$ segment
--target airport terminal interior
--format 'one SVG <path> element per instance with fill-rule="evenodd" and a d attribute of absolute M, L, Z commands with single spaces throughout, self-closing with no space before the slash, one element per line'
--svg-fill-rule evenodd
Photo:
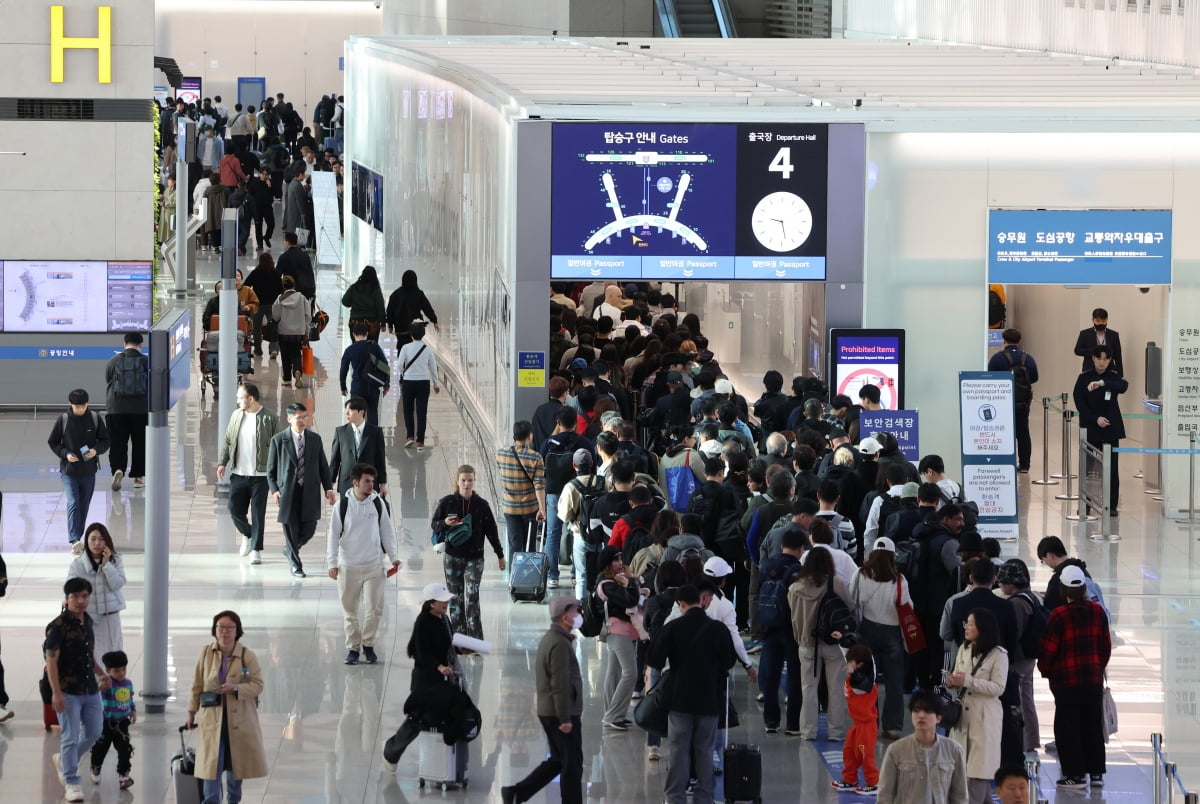
<path fill-rule="evenodd" d="M 379 746 L 400 725 L 411 665 L 405 650 L 424 584 L 442 579 L 441 562 L 429 544 L 429 516 L 434 502 L 450 490 L 453 468 L 466 462 L 484 468 L 490 461 L 466 434 L 468 425 L 445 393 L 432 399 L 427 450 L 404 449 L 395 393 L 383 398 L 379 415 L 388 437 L 388 471 L 403 568 L 389 583 L 377 665 L 344 666 L 342 615 L 334 582 L 322 574 L 321 546 L 328 516 L 304 554 L 308 578 L 293 578 L 281 553 L 282 534 L 269 507 L 263 564 L 252 567 L 243 556 L 214 479 L 218 423 L 211 391 L 202 402 L 194 366 L 192 389 L 171 417 L 170 538 L 170 669 L 177 694 L 163 715 L 144 715 L 134 727 L 133 788 L 120 792 L 110 763 L 99 784 L 82 781 L 87 801 L 173 801 L 169 766 L 176 752 L 195 656 L 209 638 L 212 614 L 228 607 L 239 612 L 246 628 L 243 644 L 256 651 L 266 670 L 260 715 L 271 775 L 245 783 L 245 802 L 310 802 L 499 801 L 499 787 L 520 778 L 545 755 L 544 738 L 534 714 L 532 667 L 538 639 L 548 622 L 546 605 L 510 603 L 505 579 L 490 556 L 482 585 L 483 629 L 495 652 L 463 661 L 471 692 L 484 714 L 483 732 L 470 746 L 469 786 L 447 793 L 418 787 L 416 746 L 403 757 L 395 774 L 385 771 Z M 1150 733 L 1165 732 L 1168 751 L 1187 779 L 1200 764 L 1195 726 L 1200 660 L 1200 613 L 1197 609 L 1197 533 L 1190 525 L 1166 521 L 1140 479 L 1139 455 L 1124 460 L 1119 540 L 1096 540 L 1096 525 L 1082 527 L 1063 518 L 1078 504 L 1054 499 L 1065 487 L 1031 484 L 1042 475 L 1041 423 L 1035 411 L 1033 471 L 1020 477 L 1021 539 L 1003 544 L 1005 556 L 1021 556 L 1032 570 L 1034 589 L 1043 589 L 1050 574 L 1032 552 L 1042 535 L 1059 535 L 1102 586 L 1113 617 L 1114 650 L 1108 678 L 1120 712 L 1120 730 L 1109 744 L 1107 785 L 1103 789 L 1055 791 L 1055 756 L 1041 751 L 1039 781 L 1049 801 L 1146 801 L 1151 789 Z M 4 497 L 2 543 L 10 584 L 0 608 L 6 681 L 15 717 L 0 726 L 0 773 L 5 801 L 58 801 L 63 793 L 50 762 L 59 740 L 43 729 L 38 684 L 43 626 L 57 614 L 70 553 L 66 538 L 65 500 L 46 441 L 57 409 L 0 416 L 0 432 L 9 448 L 0 476 Z M 594 640 L 580 639 L 576 645 L 585 680 L 584 775 L 589 802 L 661 802 L 665 762 L 647 760 L 644 732 L 602 730 L 600 692 L 605 654 Z M 841 759 L 841 744 L 764 733 L 760 707 L 743 675 L 734 674 L 733 694 L 743 720 L 728 740 L 756 744 L 763 750 L 765 801 L 847 802 L 861 799 L 829 789 Z M 312 409 L 314 427 L 326 441 L 343 416 L 335 369 L 347 336 L 340 275 L 325 269 L 318 274 L 319 299 L 333 317 L 316 350 L 316 388 L 281 389 L 278 362 L 255 357 L 253 376 L 268 408 L 279 411 L 297 399 Z M 133 684 L 141 689 L 145 489 L 109 490 L 106 464 L 88 518 L 108 523 L 129 572 L 124 630 Z M 1043 742 L 1050 741 L 1053 703 L 1043 680 L 1036 690 Z M 203 257 L 198 264 L 200 284 L 211 287 L 217 261 Z M 498 493 L 482 470 L 479 491 L 496 506 Z M 738 389 L 753 401 L 760 389 L 748 381 Z M 534 801 L 558 801 L 554 783 Z M 1060 469 L 1054 440 L 1049 469 Z"/>

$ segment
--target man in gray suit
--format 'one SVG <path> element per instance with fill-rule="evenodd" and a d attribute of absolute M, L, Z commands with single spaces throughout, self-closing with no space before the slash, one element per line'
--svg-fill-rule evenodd
<path fill-rule="evenodd" d="M 332 477 L 320 436 L 309 430 L 310 416 L 305 406 L 297 401 L 287 407 L 289 428 L 273 437 L 270 444 L 267 468 L 267 478 L 269 489 L 279 507 L 278 520 L 282 524 L 286 539 L 284 552 L 291 566 L 291 574 L 298 578 L 306 577 L 299 554 L 300 549 L 313 537 L 321 512 L 320 494 L 322 489 L 329 504 L 335 503 L 337 498 L 333 490 Z"/>
<path fill-rule="evenodd" d="M 384 434 L 380 427 L 366 424 L 367 404 L 363 397 L 351 396 L 344 405 L 346 424 L 337 427 L 334 433 L 330 459 L 330 467 L 339 498 L 351 488 L 351 473 L 356 463 L 367 463 L 376 468 L 376 486 L 381 497 L 387 497 L 386 456 Z"/>

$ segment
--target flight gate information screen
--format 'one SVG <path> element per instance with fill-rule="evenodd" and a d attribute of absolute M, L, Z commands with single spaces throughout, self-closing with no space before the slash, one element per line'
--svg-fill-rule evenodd
<path fill-rule="evenodd" d="M 552 137 L 552 279 L 757 280 L 825 280 L 828 240 L 829 126 L 824 124 L 697 124 L 555 123 Z"/>
<path fill-rule="evenodd" d="M 7 332 L 42 333 L 148 331 L 152 322 L 153 277 L 151 262 L 0 260 L 0 330 Z"/>

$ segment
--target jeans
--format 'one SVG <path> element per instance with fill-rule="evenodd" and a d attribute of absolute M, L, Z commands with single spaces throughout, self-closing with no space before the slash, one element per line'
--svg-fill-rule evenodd
<path fill-rule="evenodd" d="M 127 472 L 130 478 L 143 478 L 145 474 L 145 439 L 148 422 L 148 414 L 108 414 L 106 418 L 110 434 L 110 464 L 114 475 L 117 470 Z"/>
<path fill-rule="evenodd" d="M 530 523 L 536 523 L 536 513 L 517 515 L 504 513 L 509 553 L 506 562 L 511 563 L 513 552 L 529 552 L 535 547 L 534 540 L 535 533 L 531 533 Z"/>
<path fill-rule="evenodd" d="M 636 647 L 633 639 L 615 634 L 608 634 L 605 644 L 609 655 L 604 681 L 604 702 L 605 712 L 603 718 L 604 722 L 613 723 L 628 719 L 628 712 L 636 679 Z"/>
<path fill-rule="evenodd" d="M 582 600 L 586 599 L 587 594 L 594 588 L 595 580 L 593 575 L 598 558 L 603 549 L 603 545 L 589 545 L 578 533 L 573 540 L 573 556 L 575 575 L 576 597 Z"/>
<path fill-rule="evenodd" d="M 711 804 L 714 800 L 714 777 L 712 761 L 719 715 L 696 715 L 673 711 L 669 713 L 668 730 L 667 772 L 665 783 L 666 800 L 670 804 L 684 804 L 688 800 L 687 789 L 693 767 L 697 781 L 692 799 L 697 804 Z"/>
<path fill-rule="evenodd" d="M 82 538 L 86 524 L 89 509 L 95 486 L 95 473 L 84 476 L 69 476 L 64 474 L 61 477 L 67 499 L 67 512 L 69 540 L 72 544 Z"/>
<path fill-rule="evenodd" d="M 232 767 L 226 764 L 229 747 L 227 731 L 227 726 L 223 722 L 218 756 L 216 779 L 212 780 L 202 780 L 203 788 L 203 804 L 221 804 L 221 777 L 225 776 L 226 788 L 226 801 L 230 804 L 238 804 L 242 798 L 242 780 L 235 777 Z"/>
<path fill-rule="evenodd" d="M 80 785 L 78 769 L 82 757 L 88 753 L 101 734 L 103 727 L 103 706 L 100 693 L 78 695 L 64 694 L 65 704 L 64 711 L 57 716 L 61 727 L 60 742 L 60 767 L 68 785 Z"/>
<path fill-rule="evenodd" d="M 553 781 L 556 776 L 560 776 L 560 792 L 562 804 L 583 804 L 582 768 L 583 756 L 582 749 L 581 718 L 573 715 L 571 732 L 565 734 L 559 730 L 559 722 L 556 717 L 538 716 L 546 736 L 549 746 L 549 757 L 532 770 L 524 779 L 515 783 L 516 800 L 527 801 Z"/>
<path fill-rule="evenodd" d="M 548 560 L 549 567 L 548 578 L 554 580 L 558 580 L 560 575 L 559 562 L 560 548 L 563 525 L 557 514 L 559 495 L 547 493 L 546 499 L 547 510 L 546 543 L 544 547 Z"/>
<path fill-rule="evenodd" d="M 425 439 L 428 407 L 431 384 L 429 380 L 402 380 L 401 384 L 403 416 L 407 439 L 414 439 L 423 443 Z"/>
<path fill-rule="evenodd" d="M 228 507 L 235 529 L 245 537 L 252 540 L 251 549 L 262 551 L 263 543 L 268 491 L 268 482 L 266 476 L 245 476 L 231 473 Z M 248 511 L 253 520 L 247 518 Z"/>
<path fill-rule="evenodd" d="M 899 626 L 882 625 L 863 618 L 860 628 L 860 635 L 865 643 L 870 647 L 877 667 L 884 675 L 884 693 L 881 711 L 882 728 L 886 731 L 902 731 L 904 723 L 904 688 L 903 684 L 904 662 L 904 649 Z M 831 695 L 835 692 L 831 689 Z"/>
<path fill-rule="evenodd" d="M 764 643 L 760 658 L 759 675 L 764 695 L 764 721 L 766 725 L 777 727 L 780 722 L 779 692 L 783 667 L 787 665 L 787 707 L 786 730 L 799 731 L 803 697 L 802 680 L 797 644 L 792 638 L 789 630 L 781 629 L 764 634 Z"/>

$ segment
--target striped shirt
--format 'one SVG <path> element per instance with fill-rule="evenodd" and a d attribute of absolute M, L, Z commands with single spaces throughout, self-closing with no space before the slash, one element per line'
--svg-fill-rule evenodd
<path fill-rule="evenodd" d="M 536 514 L 539 508 L 536 491 L 545 489 L 545 476 L 543 458 L 536 452 L 524 445 L 518 447 L 506 447 L 497 451 L 496 460 L 502 487 L 502 510 L 504 514 L 517 515 Z"/>

